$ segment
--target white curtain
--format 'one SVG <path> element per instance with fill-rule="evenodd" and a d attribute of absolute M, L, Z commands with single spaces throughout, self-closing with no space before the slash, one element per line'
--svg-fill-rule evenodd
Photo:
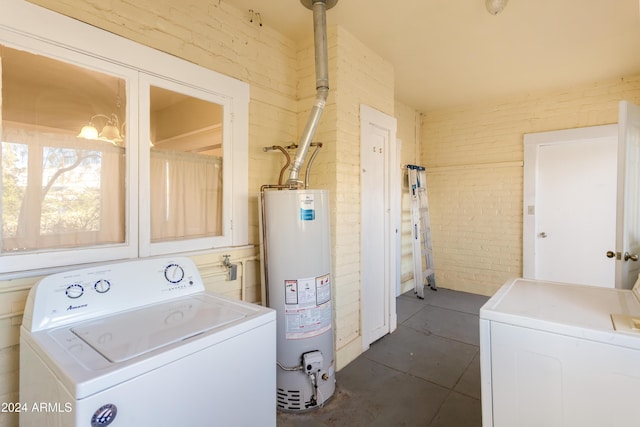
<path fill-rule="evenodd" d="M 121 243 L 125 241 L 125 187 L 124 183 L 125 149 L 102 141 L 89 141 L 52 129 L 14 123 L 5 121 L 2 134 L 3 180 L 6 187 L 2 193 L 2 252 L 26 251 L 50 248 L 62 248 L 88 246 L 111 243 Z M 47 154 L 57 150 L 58 157 L 66 157 L 58 164 L 49 164 L 46 160 Z M 94 194 L 93 199 L 79 202 L 78 193 Z"/>
<path fill-rule="evenodd" d="M 152 149 L 150 161 L 151 195 L 150 199 L 151 217 L 151 241 L 158 241 L 221 235 L 222 225 L 221 219 L 222 205 L 222 161 L 221 157 L 191 153 Z"/>

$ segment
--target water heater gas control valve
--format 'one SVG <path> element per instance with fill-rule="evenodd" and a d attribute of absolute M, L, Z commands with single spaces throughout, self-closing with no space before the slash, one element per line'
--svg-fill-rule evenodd
<path fill-rule="evenodd" d="M 313 374 L 318 372 L 322 370 L 323 360 L 322 353 L 319 351 L 312 351 L 302 355 L 304 371 L 308 374 Z"/>

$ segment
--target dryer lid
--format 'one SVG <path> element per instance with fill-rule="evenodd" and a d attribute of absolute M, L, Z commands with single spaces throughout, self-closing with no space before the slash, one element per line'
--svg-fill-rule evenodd
<path fill-rule="evenodd" d="M 183 298 L 167 303 L 158 304 L 109 316 L 83 323 L 79 326 L 71 328 L 71 331 L 104 357 L 114 363 L 122 362 L 174 343 L 217 329 L 246 317 L 246 313 L 236 310 L 233 306 L 222 304 L 217 300 L 205 298 L 201 295 Z"/>

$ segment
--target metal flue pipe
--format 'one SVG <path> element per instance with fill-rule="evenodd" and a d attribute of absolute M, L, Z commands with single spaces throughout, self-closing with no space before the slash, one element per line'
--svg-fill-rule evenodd
<path fill-rule="evenodd" d="M 295 156 L 290 168 L 288 182 L 289 185 L 301 185 L 302 183 L 299 178 L 299 172 L 306 157 L 321 116 L 325 106 L 329 91 L 328 66 L 327 40 L 326 27 L 326 11 L 337 4 L 337 0 L 301 0 L 302 4 L 313 11 L 315 59 L 316 85 L 317 95 L 312 110 L 308 119 Z"/>

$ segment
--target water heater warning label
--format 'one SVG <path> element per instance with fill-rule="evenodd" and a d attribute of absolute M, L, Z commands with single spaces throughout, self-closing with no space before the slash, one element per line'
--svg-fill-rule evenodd
<path fill-rule="evenodd" d="M 331 285 L 328 273 L 327 275 L 321 276 L 316 278 L 316 304 L 319 305 L 323 304 L 329 301 L 331 297 Z"/>
<path fill-rule="evenodd" d="M 298 299 L 297 280 L 285 280 L 285 305 L 298 304 Z"/>
<path fill-rule="evenodd" d="M 285 335 L 287 339 L 300 339 L 307 338 L 322 334 L 331 328 L 332 317 L 331 300 L 331 288 L 330 275 L 326 274 L 318 277 L 289 280 L 285 280 Z"/>
<path fill-rule="evenodd" d="M 303 221 L 308 221 L 315 220 L 315 211 L 314 194 L 306 194 L 300 196 L 299 202 L 300 212 L 300 219 Z"/>

